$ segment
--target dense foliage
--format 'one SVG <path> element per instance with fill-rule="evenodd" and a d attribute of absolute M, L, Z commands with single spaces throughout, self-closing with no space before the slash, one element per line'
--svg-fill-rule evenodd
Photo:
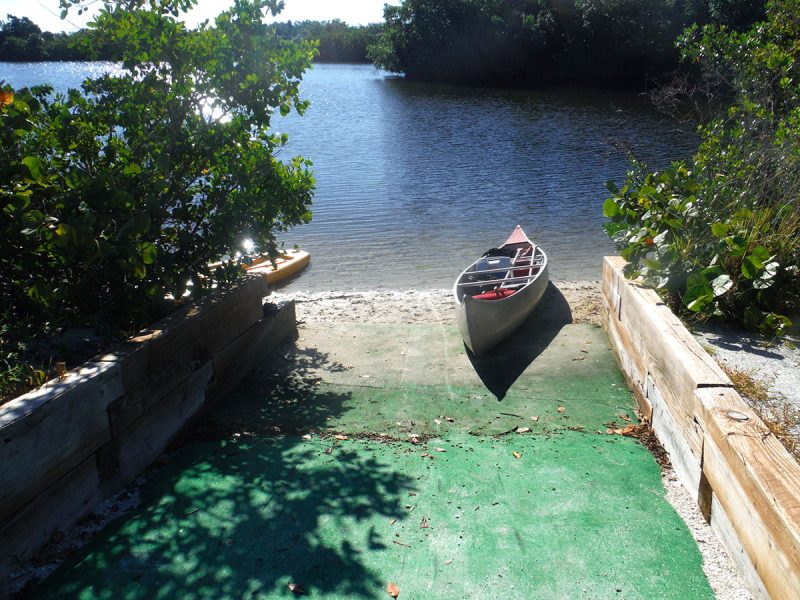
<path fill-rule="evenodd" d="M 318 40 L 318 55 L 315 60 L 324 63 L 368 63 L 367 48 L 377 42 L 378 35 L 382 29 L 382 25 L 374 24 L 363 26 L 351 26 L 339 20 L 330 21 L 308 21 L 279 23 L 275 24 L 276 31 L 279 36 L 289 39 Z"/>
<path fill-rule="evenodd" d="M 123 49 L 123 75 L 89 80 L 66 96 L 50 94 L 48 89 L 14 90 L 4 85 L 0 94 L 0 232 L 4 248 L 0 254 L 1 360 L 21 351 L 12 341 L 68 325 L 107 323 L 123 332 L 137 329 L 178 305 L 189 283 L 193 298 L 206 294 L 214 281 L 222 283 L 239 273 L 234 265 L 212 271 L 208 265 L 224 255 L 234 256 L 245 238 L 251 238 L 261 251 L 276 251 L 276 233 L 309 220 L 314 181 L 304 158 L 279 161 L 274 155 L 287 139 L 268 130 L 273 110 L 303 112 L 307 104 L 298 97 L 298 85 L 315 52 L 313 43 L 282 41 L 261 23 L 264 9 L 277 10 L 272 0 L 239 0 L 212 24 L 191 33 L 173 16 L 192 3 L 184 0 L 134 0 L 116 5 L 107 4 L 91 25 L 91 43 L 117 42 Z"/>
<path fill-rule="evenodd" d="M 735 93 L 735 100 L 723 114 L 699 128 L 702 142 L 694 158 L 653 173 L 637 164 L 621 189 L 611 184 L 612 198 L 606 201 L 603 212 L 613 220 L 607 227 L 631 264 L 629 270 L 666 293 L 678 307 L 702 317 L 721 315 L 769 333 L 782 333 L 790 323 L 787 316 L 800 308 L 800 61 L 800 3 L 795 0 L 772 0 L 768 5 L 768 20 L 740 33 L 716 26 L 689 29 L 680 42 L 684 57 L 700 66 L 708 92 Z"/>
<path fill-rule="evenodd" d="M 678 54 L 673 42 L 684 28 L 694 23 L 722 22 L 737 27 L 748 25 L 763 15 L 763 2 L 748 0 L 404 0 L 400 6 L 386 6 L 384 31 L 369 53 L 378 66 L 419 79 L 483 84 L 528 85 L 552 81 L 644 86 L 649 78 L 660 76 L 678 66 Z"/>

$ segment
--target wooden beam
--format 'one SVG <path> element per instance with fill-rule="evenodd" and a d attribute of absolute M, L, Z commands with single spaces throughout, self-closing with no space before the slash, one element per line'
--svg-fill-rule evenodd
<path fill-rule="evenodd" d="M 98 486 L 98 476 L 94 456 L 90 456 L 77 466 L 53 481 L 26 504 L 9 519 L 0 523 L 0 582 L 4 573 L 10 571 L 17 558 L 29 557 L 36 550 L 51 539 L 56 530 L 64 532 L 82 517 L 90 513 L 99 502 L 103 499 Z"/>
<path fill-rule="evenodd" d="M 697 388 L 711 386 L 730 386 L 730 380 L 692 337 L 679 320 L 675 318 L 654 291 L 625 280 L 620 269 L 608 267 L 606 273 L 620 279 L 618 283 L 620 325 L 628 333 L 631 348 L 629 353 L 641 356 L 649 375 L 668 405 L 676 423 L 695 455 L 700 456 L 702 452 L 702 437 L 695 423 L 696 411 L 694 392 Z"/>
<path fill-rule="evenodd" d="M 699 437 L 702 441 L 702 431 L 695 421 L 682 424 L 678 422 L 679 418 L 673 414 L 669 404 L 659 391 L 652 378 L 648 376 L 647 385 L 647 397 L 653 407 L 651 423 L 653 429 L 662 445 L 669 455 L 671 463 L 676 474 L 695 502 L 699 505 L 700 501 L 702 450 L 702 442 L 698 450 L 694 448 L 685 435 L 687 428 L 694 428 L 694 437 Z"/>
<path fill-rule="evenodd" d="M 698 390 L 698 397 L 703 410 L 703 424 L 705 431 L 704 473 L 749 555 L 765 587 L 773 598 L 800 598 L 800 466 L 735 391 L 727 388 Z"/>
<path fill-rule="evenodd" d="M 53 380 L 41 388 L 19 397 L 0 407 L 0 513 L 0 523 L 31 500 L 43 489 L 89 457 L 111 437 L 106 407 L 123 394 L 121 372 L 118 365 L 107 363 L 88 363 L 60 380 Z"/>
<path fill-rule="evenodd" d="M 207 390 L 208 402 L 212 404 L 225 396 L 247 375 L 257 361 L 264 360 L 282 343 L 297 336 L 295 302 L 292 300 L 281 305 L 277 311 L 262 318 L 238 338 L 214 354 L 213 361 L 215 375 Z"/>
<path fill-rule="evenodd" d="M 606 331 L 611 342 L 611 346 L 630 389 L 634 394 L 641 412 L 649 421 L 652 417 L 652 405 L 647 396 L 647 369 L 642 356 L 632 343 L 629 333 L 620 323 L 613 311 L 613 307 L 610 303 L 608 297 L 604 296 L 607 313 L 606 323 Z"/>
<path fill-rule="evenodd" d="M 118 362 L 121 366 L 126 398 L 124 405 L 114 407 L 114 416 L 126 425 L 148 409 L 149 404 L 163 397 L 210 360 L 216 351 L 230 343 L 261 318 L 263 311 L 262 301 L 267 289 L 264 278 L 252 275 L 232 289 L 181 310 L 145 330 L 126 343 L 121 352 L 100 357 L 103 361 Z"/>
<path fill-rule="evenodd" d="M 169 443 L 181 429 L 201 408 L 205 401 L 205 390 L 213 375 L 213 363 L 209 361 L 160 400 L 126 430 L 115 435 L 114 444 L 117 451 L 119 470 L 117 474 L 102 483 L 105 493 L 111 493 L 128 484 L 165 451 Z"/>

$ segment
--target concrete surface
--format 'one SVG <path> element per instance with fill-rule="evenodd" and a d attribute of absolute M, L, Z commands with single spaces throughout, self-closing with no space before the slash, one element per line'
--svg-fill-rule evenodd
<path fill-rule="evenodd" d="M 634 417 L 633 401 L 616 366 L 603 331 L 596 326 L 570 324 L 569 308 L 553 302 L 541 308 L 499 351 L 482 360 L 470 359 L 453 325 L 370 325 L 354 323 L 314 324 L 301 327 L 299 341 L 284 347 L 244 382 L 148 483 L 141 508 L 117 522 L 38 590 L 41 598 L 290 598 L 289 584 L 300 585 L 308 598 L 387 598 L 387 584 L 396 584 L 402 598 L 432 599 L 443 598 L 713 598 L 713 593 L 702 572 L 700 555 L 684 523 L 667 503 L 655 460 L 635 439 L 607 434 L 607 424 Z"/>

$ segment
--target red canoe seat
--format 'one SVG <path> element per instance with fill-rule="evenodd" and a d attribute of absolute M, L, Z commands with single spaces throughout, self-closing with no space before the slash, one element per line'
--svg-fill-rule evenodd
<path fill-rule="evenodd" d="M 516 292 L 516 289 L 502 288 L 497 289 L 471 296 L 475 299 L 486 300 L 496 300 L 508 297 Z"/>

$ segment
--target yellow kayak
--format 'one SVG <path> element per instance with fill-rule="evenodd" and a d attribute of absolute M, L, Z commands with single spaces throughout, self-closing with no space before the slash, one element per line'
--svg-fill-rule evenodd
<path fill-rule="evenodd" d="M 283 280 L 299 272 L 310 264 L 310 253 L 300 250 L 289 250 L 277 255 L 274 266 L 268 257 L 259 257 L 245 267 L 247 272 L 261 274 L 266 278 L 268 284 L 273 284 Z"/>

